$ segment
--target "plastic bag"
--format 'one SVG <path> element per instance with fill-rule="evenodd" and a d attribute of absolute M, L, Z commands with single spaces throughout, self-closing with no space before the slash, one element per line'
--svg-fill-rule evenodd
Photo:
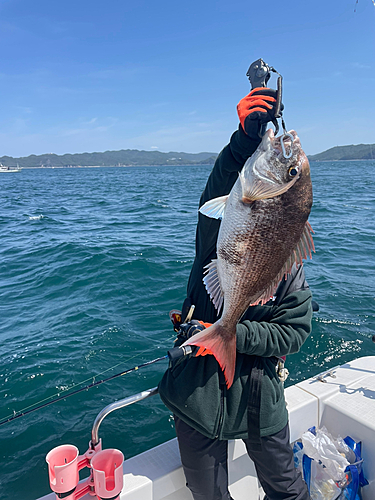
<path fill-rule="evenodd" d="M 295 465 L 301 472 L 308 486 L 312 500 L 361 500 L 360 489 L 368 483 L 363 474 L 362 467 L 363 460 L 361 456 L 361 442 L 357 443 L 348 436 L 344 439 L 340 437 L 334 438 L 325 427 L 316 430 L 315 427 L 303 434 L 302 440 L 295 442 L 293 448 Z"/>
<path fill-rule="evenodd" d="M 304 433 L 302 436 L 302 441 L 304 452 L 312 459 L 323 464 L 323 465 L 327 470 L 328 476 L 332 478 L 335 481 L 343 481 L 345 478 L 345 469 L 350 463 L 344 453 L 340 453 L 332 437 L 328 432 L 326 428 L 317 429 L 315 434 L 309 431 Z"/>
<path fill-rule="evenodd" d="M 313 500 L 334 500 L 338 498 L 341 493 L 341 489 L 329 475 L 325 468 L 320 464 L 314 460 L 311 464 L 311 476 L 310 491 L 310 495 Z"/>

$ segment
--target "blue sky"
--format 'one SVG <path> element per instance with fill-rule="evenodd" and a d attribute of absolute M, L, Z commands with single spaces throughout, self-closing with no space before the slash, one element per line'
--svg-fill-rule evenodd
<path fill-rule="evenodd" d="M 337 145 L 375 143 L 375 8 L 371 0 L 338 0 L 290 1 L 194 0 L 184 2 L 165 0 L 152 1 L 44 0 L 0 0 L 0 155 L 22 156 L 52 152 L 57 154 L 125 149 L 196 152 L 205 151 L 219 152 L 239 125 L 235 105 L 250 90 L 246 72 L 251 62 L 261 57 L 284 76 L 284 114 L 287 127 L 297 130 L 306 154 L 314 154 Z M 277 85 L 274 76 L 270 84 Z"/>

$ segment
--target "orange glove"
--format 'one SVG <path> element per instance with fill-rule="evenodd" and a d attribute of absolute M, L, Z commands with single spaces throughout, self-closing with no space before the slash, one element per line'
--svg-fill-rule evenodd
<path fill-rule="evenodd" d="M 212 323 L 208 323 L 201 321 L 198 322 L 201 324 L 206 328 L 210 327 L 211 325 L 212 327 Z"/>
<path fill-rule="evenodd" d="M 200 356 L 212 355 L 212 352 L 204 347 L 199 347 L 198 351 L 195 353 L 195 357 Z M 202 321 L 199 321 L 199 323 L 203 325 L 206 328 L 210 328 L 208 327 L 212 326 L 212 323 L 206 323 Z"/>
<path fill-rule="evenodd" d="M 254 89 L 245 97 L 240 101 L 237 107 L 238 114 L 242 128 L 248 136 L 254 139 L 259 139 L 259 135 L 262 125 L 266 125 L 268 122 L 276 120 L 275 114 L 277 95 L 277 91 L 266 87 L 259 87 Z M 283 105 L 281 105 L 281 110 L 283 109 Z"/>

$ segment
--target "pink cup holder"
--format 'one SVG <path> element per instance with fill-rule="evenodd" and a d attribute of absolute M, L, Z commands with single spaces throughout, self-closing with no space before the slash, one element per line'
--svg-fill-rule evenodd
<path fill-rule="evenodd" d="M 101 500 L 113 499 L 117 498 L 123 487 L 123 473 L 122 466 L 124 459 L 124 457 L 121 451 L 114 449 L 106 449 L 95 454 L 91 460 L 91 465 L 95 487 L 95 493 Z"/>
<path fill-rule="evenodd" d="M 62 445 L 53 449 L 47 454 L 46 459 L 48 466 L 50 486 L 55 493 L 62 494 L 69 492 L 75 489 L 79 481 L 78 466 L 78 460 L 79 450 L 73 445 Z"/>
<path fill-rule="evenodd" d="M 47 454 L 46 459 L 48 466 L 50 486 L 59 498 L 66 497 L 66 500 L 78 500 L 87 493 L 94 496 L 94 488 L 96 497 L 100 500 L 116 500 L 119 496 L 123 487 L 123 466 L 124 457 L 121 451 L 114 449 L 108 449 L 101 451 L 88 450 L 84 455 L 80 456 L 77 448 L 73 445 L 63 445 L 55 448 Z M 85 467 L 91 467 L 92 471 L 92 475 L 86 481 L 79 484 L 79 470 Z"/>

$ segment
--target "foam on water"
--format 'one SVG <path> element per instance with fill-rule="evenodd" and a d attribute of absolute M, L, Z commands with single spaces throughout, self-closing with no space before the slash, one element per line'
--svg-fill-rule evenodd
<path fill-rule="evenodd" d="M 38 216 L 29 216 L 29 220 L 40 220 L 44 218 L 43 214 L 42 214 Z"/>

